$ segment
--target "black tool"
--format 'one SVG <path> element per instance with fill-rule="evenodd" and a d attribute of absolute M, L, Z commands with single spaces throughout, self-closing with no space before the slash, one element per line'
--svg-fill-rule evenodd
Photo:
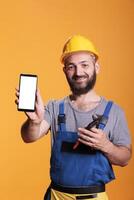
<path fill-rule="evenodd" d="M 102 116 L 101 115 L 97 115 L 97 117 L 94 117 L 93 115 L 93 121 L 86 126 L 85 129 L 89 130 L 94 127 L 98 128 L 100 121 L 101 123 Z"/>
<path fill-rule="evenodd" d="M 103 117 L 104 116 L 100 115 L 95 116 L 97 117 L 93 116 L 93 121 L 86 126 L 85 129 L 89 130 L 94 127 L 98 128 L 98 127 L 100 123 L 103 119 Z M 78 146 L 80 142 L 78 140 L 73 147 L 73 149 L 76 149 Z"/>

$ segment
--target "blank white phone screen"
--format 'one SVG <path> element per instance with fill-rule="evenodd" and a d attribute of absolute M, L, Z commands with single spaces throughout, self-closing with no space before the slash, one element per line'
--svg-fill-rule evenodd
<path fill-rule="evenodd" d="M 34 110 L 35 104 L 36 89 L 37 85 L 36 87 L 37 81 L 37 77 L 35 76 L 21 76 L 20 79 L 20 89 L 19 104 L 18 108 L 20 109 L 29 110 Z"/>

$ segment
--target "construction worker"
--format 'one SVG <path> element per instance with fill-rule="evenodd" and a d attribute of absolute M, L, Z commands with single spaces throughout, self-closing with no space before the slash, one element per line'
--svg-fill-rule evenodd
<path fill-rule="evenodd" d="M 45 200 L 70 200 L 85 199 L 108 200 L 104 185 L 116 178 L 111 165 L 126 166 L 131 156 L 131 145 L 130 136 L 124 112 L 117 104 L 112 101 L 108 101 L 103 97 L 97 94 L 94 88 L 96 81 L 96 77 L 99 72 L 100 68 L 98 61 L 98 53 L 91 41 L 80 35 L 75 35 L 69 38 L 64 46 L 61 61 L 63 65 L 63 70 L 71 90 L 71 94 L 63 99 L 57 100 L 49 101 L 45 108 L 39 91 L 37 89 L 37 99 L 35 112 L 26 112 L 27 118 L 26 122 L 22 125 L 21 130 L 22 137 L 25 142 L 32 142 L 37 140 L 46 134 L 51 130 L 52 152 L 51 150 L 50 171 L 51 183 L 44 197 Z M 17 97 L 19 97 L 19 91 L 17 91 Z M 18 98 L 16 102 L 18 105 Z"/>

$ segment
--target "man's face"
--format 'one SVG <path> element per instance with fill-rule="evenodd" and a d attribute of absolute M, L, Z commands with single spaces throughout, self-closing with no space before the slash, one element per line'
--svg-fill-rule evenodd
<path fill-rule="evenodd" d="M 71 90 L 73 93 L 74 94 L 78 95 L 85 94 L 91 90 L 94 86 L 96 81 L 96 73 L 98 73 L 98 65 L 96 65 L 96 62 L 94 57 L 88 53 L 84 52 L 80 52 L 71 55 L 67 58 L 65 60 L 64 72 L 65 74 Z"/>

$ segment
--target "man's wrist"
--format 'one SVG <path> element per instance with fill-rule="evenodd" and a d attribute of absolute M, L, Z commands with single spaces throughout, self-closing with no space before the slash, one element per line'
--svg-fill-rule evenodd
<path fill-rule="evenodd" d="M 113 153 L 113 147 L 114 147 L 113 143 L 108 140 L 106 145 L 104 146 L 103 151 L 104 153 L 108 155 L 109 153 L 110 155 L 112 151 Z"/>
<path fill-rule="evenodd" d="M 29 124 L 33 126 L 33 125 L 37 126 L 41 126 L 40 125 L 43 120 L 36 120 L 28 119 L 29 123 Z"/>

